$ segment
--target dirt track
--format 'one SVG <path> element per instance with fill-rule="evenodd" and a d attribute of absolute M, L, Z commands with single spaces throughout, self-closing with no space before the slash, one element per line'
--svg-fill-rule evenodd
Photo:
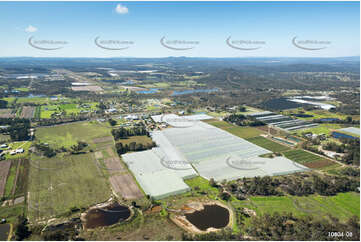
<path fill-rule="evenodd" d="M 6 161 L 0 161 L 0 199 L 3 196 L 5 188 L 7 177 L 10 169 L 11 163 L 12 162 L 8 160 Z"/>

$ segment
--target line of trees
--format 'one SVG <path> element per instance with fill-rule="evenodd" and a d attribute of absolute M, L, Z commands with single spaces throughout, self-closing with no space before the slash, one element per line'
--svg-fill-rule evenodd
<path fill-rule="evenodd" d="M 305 196 L 317 193 L 324 196 L 332 196 L 341 192 L 358 191 L 359 181 L 354 177 L 347 177 L 312 174 L 313 175 L 305 174 L 296 174 L 292 175 L 279 177 L 271 177 L 267 176 L 263 177 L 247 178 L 240 179 L 235 182 L 229 182 L 223 187 L 241 201 L 247 196 L 251 195 L 252 196 L 256 195 L 265 196 L 281 196 L 288 194 L 298 196 Z"/>
<path fill-rule="evenodd" d="M 9 134 L 12 141 L 20 141 L 29 140 L 30 138 L 29 134 L 29 130 L 31 126 L 30 121 L 29 119 L 17 118 L 0 118 L 0 125 L 3 126 L 10 126 L 1 130 L 2 133 Z"/>
<path fill-rule="evenodd" d="M 115 140 L 124 139 L 125 139 L 131 136 L 140 136 L 145 135 L 149 136 L 149 134 L 145 127 L 146 126 L 134 126 L 136 127 L 127 128 L 121 127 L 117 129 L 113 129 L 112 132 L 111 132 Z"/>
<path fill-rule="evenodd" d="M 225 118 L 224 117 L 224 121 L 231 123 L 233 123 L 239 126 L 260 126 L 265 125 L 265 123 L 261 121 L 254 119 L 248 118 L 245 116 L 241 114 L 232 114 Z"/>
<path fill-rule="evenodd" d="M 115 145 L 116 147 L 117 152 L 119 155 L 124 154 L 130 151 L 141 151 L 150 149 L 156 146 L 155 142 L 148 143 L 146 144 L 134 142 L 127 144 L 124 145 L 120 142 Z"/>

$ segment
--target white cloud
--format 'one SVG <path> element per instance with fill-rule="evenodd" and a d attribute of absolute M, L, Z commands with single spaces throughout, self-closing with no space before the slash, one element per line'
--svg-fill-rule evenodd
<path fill-rule="evenodd" d="M 127 14 L 128 12 L 128 8 L 125 6 L 121 4 L 118 4 L 115 9 L 115 11 L 119 14 Z"/>
<path fill-rule="evenodd" d="M 25 32 L 32 33 L 37 31 L 38 29 L 35 27 L 31 25 L 29 25 L 25 30 Z"/>

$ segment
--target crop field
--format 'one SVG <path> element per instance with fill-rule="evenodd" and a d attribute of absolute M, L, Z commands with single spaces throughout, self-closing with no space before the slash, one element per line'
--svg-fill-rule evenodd
<path fill-rule="evenodd" d="M 77 143 L 77 141 L 83 141 L 88 143 L 91 148 L 95 148 L 96 144 L 93 139 L 111 136 L 109 128 L 103 124 L 100 124 L 96 122 L 76 122 L 78 123 L 60 125 L 49 127 L 42 127 L 37 129 L 35 134 L 38 141 L 45 143 L 49 143 L 51 146 L 59 148 L 63 146 L 65 147 L 69 147 Z"/>
<path fill-rule="evenodd" d="M 250 138 L 258 136 L 261 134 L 265 133 L 264 132 L 256 128 L 250 127 L 243 127 L 230 124 L 224 121 L 221 121 L 213 119 L 211 120 L 204 121 L 207 123 L 216 127 L 224 130 L 228 132 L 241 138 L 247 139 Z"/>
<path fill-rule="evenodd" d="M 284 152 L 283 154 L 289 159 L 304 165 L 310 168 L 321 168 L 329 166 L 335 164 L 334 162 L 330 160 L 316 155 L 309 152 L 302 150 L 298 149 L 296 150 L 292 150 Z"/>
<path fill-rule="evenodd" d="M 246 140 L 257 145 L 273 152 L 281 152 L 291 149 L 288 147 L 275 142 L 263 137 L 259 136 L 260 137 L 253 137 Z"/>
<path fill-rule="evenodd" d="M 109 199 L 111 192 L 109 185 L 106 179 L 101 173 L 92 156 L 89 152 L 88 154 L 70 155 L 61 157 L 43 158 L 32 155 L 30 164 L 29 185 L 29 189 L 28 214 L 31 221 L 46 219 L 55 216 L 60 216 L 69 214 L 72 209 L 84 208 Z"/>
<path fill-rule="evenodd" d="M 13 189 L 15 180 L 16 180 L 16 176 L 17 170 L 18 161 L 17 160 L 14 160 L 10 161 L 11 166 L 10 167 L 10 171 L 9 169 L 8 173 L 4 189 L 3 196 L 7 198 L 9 198 Z"/>
<path fill-rule="evenodd" d="M 252 197 L 248 200 L 240 201 L 237 200 L 232 202 L 233 207 L 246 207 L 256 211 L 257 215 L 277 212 L 281 213 L 285 212 L 286 213 L 291 212 L 296 215 L 301 216 L 309 215 L 325 217 L 329 214 L 338 218 L 342 221 L 345 221 L 352 216 L 360 216 L 360 198 L 359 194 L 352 192 L 347 193 L 340 193 L 335 196 L 325 196 L 327 197 L 316 195 L 296 197 L 298 196 L 283 196 L 279 197 L 271 196 L 264 197 L 260 196 Z"/>

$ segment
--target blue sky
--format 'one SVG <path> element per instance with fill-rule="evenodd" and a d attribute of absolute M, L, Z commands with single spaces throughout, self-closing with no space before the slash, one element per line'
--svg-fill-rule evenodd
<path fill-rule="evenodd" d="M 297 57 L 317 57 L 360 56 L 360 10 L 359 2 L 161 2 L 0 2 L 0 56 L 77 57 L 156 57 L 179 56 L 202 57 L 278 57 L 282 56 Z M 41 50 L 30 46 L 27 41 L 33 35 L 33 40 L 66 41 L 65 45 L 37 43 L 37 46 L 63 47 L 57 50 Z M 99 36 L 99 40 L 129 41 L 133 44 L 101 44 L 107 47 L 130 47 L 125 50 L 106 50 L 95 45 L 94 39 Z M 165 40 L 194 41 L 187 44 L 166 44 L 173 47 L 194 47 L 188 50 L 174 50 L 162 46 L 160 40 L 164 36 Z M 233 42 L 233 46 L 251 48 L 257 46 L 257 50 L 240 50 L 226 45 L 226 39 L 231 36 L 230 41 L 258 41 L 254 44 L 237 44 Z M 308 50 L 296 47 L 291 41 L 296 36 L 301 46 L 313 48 L 325 48 L 320 50 Z M 313 41 L 324 41 L 317 44 Z"/>

